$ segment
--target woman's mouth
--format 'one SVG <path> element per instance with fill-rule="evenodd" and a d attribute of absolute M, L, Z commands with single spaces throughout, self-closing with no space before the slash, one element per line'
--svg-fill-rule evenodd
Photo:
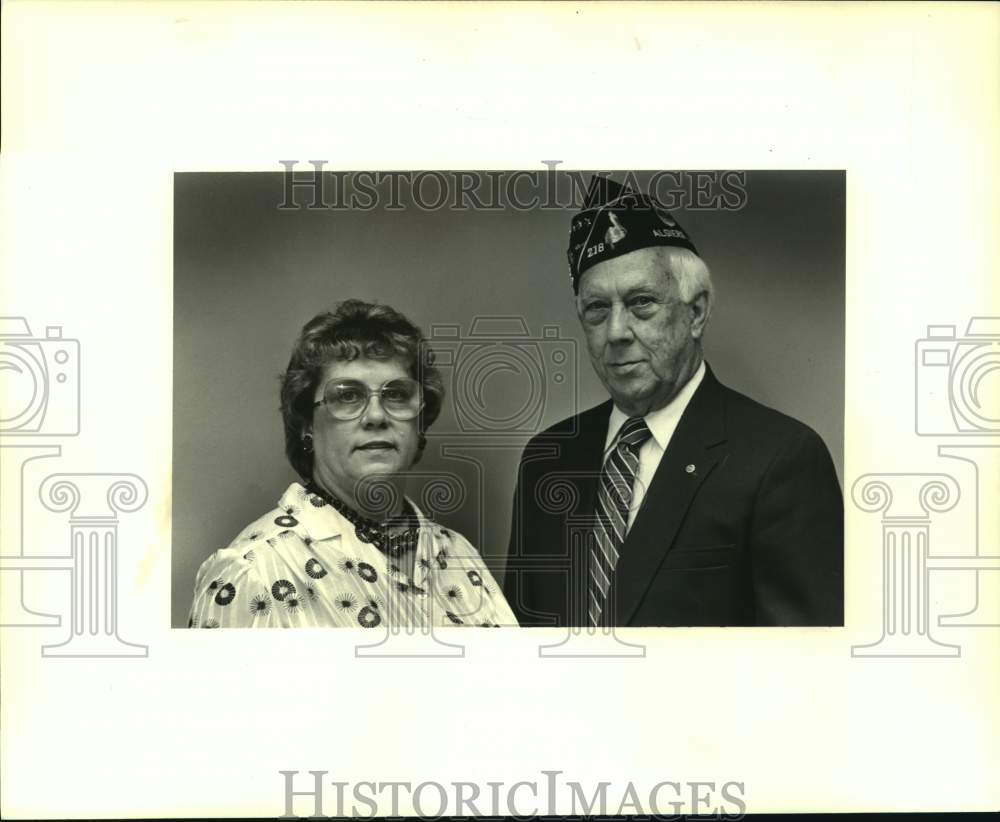
<path fill-rule="evenodd" d="M 392 443 L 387 441 L 372 441 L 355 447 L 355 450 L 376 451 L 396 450 L 396 446 Z"/>

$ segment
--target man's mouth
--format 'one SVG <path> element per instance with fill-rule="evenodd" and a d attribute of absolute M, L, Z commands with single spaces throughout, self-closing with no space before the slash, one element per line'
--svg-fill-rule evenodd
<path fill-rule="evenodd" d="M 611 363 L 609 363 L 609 367 L 613 373 L 628 373 L 643 362 L 642 360 L 637 360 L 635 361 L 626 361 Z"/>

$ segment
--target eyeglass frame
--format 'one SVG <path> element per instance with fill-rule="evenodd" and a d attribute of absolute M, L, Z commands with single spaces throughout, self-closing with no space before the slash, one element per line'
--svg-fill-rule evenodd
<path fill-rule="evenodd" d="M 315 410 L 318 406 L 328 405 L 326 394 L 327 387 L 331 384 L 355 384 L 367 392 L 364 404 L 356 415 L 348 418 L 337 417 L 328 409 L 331 420 L 341 422 L 352 421 L 363 417 L 369 407 L 373 396 L 379 395 L 379 406 L 385 415 L 398 422 L 408 422 L 418 418 L 426 405 L 423 388 L 420 382 L 411 378 L 394 378 L 384 382 L 376 389 L 372 389 L 359 380 L 353 379 L 330 379 L 323 386 L 323 399 L 314 402 L 312 406 Z M 417 387 L 419 398 L 419 406 L 412 417 L 399 418 L 388 409 L 383 401 L 382 393 L 387 385 L 400 382 L 411 383 Z"/>

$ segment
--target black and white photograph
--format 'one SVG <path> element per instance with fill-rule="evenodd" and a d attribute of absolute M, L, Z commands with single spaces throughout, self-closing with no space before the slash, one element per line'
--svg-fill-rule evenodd
<path fill-rule="evenodd" d="M 843 171 L 564 171 L 556 165 L 520 171 L 327 172 L 321 164 L 287 162 L 275 173 L 185 173 L 174 178 L 174 625 L 201 628 L 439 626 L 791 626 L 843 624 L 843 427 L 845 175 Z"/>
<path fill-rule="evenodd" d="M 757 815 L 994 812 L 1000 804 L 997 680 L 1000 676 L 1000 300 L 996 227 L 1000 218 L 1000 5 L 959 3 L 525 2 L 206 0 L 9 0 L 2 5 L 0 80 L 0 817 L 7 819 L 740 819 Z"/>

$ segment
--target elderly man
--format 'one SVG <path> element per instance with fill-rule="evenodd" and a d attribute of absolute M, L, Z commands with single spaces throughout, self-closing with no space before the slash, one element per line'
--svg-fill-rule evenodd
<path fill-rule="evenodd" d="M 623 626 L 839 625 L 843 623 L 843 499 L 833 464 L 822 439 L 806 425 L 722 385 L 703 357 L 702 341 L 712 309 L 713 291 L 709 271 L 686 232 L 655 202 L 602 177 L 593 179 L 583 210 L 572 221 L 568 256 L 578 311 L 592 364 L 612 399 L 557 424 L 533 438 L 525 448 L 518 473 L 505 592 L 522 625 Z"/>

